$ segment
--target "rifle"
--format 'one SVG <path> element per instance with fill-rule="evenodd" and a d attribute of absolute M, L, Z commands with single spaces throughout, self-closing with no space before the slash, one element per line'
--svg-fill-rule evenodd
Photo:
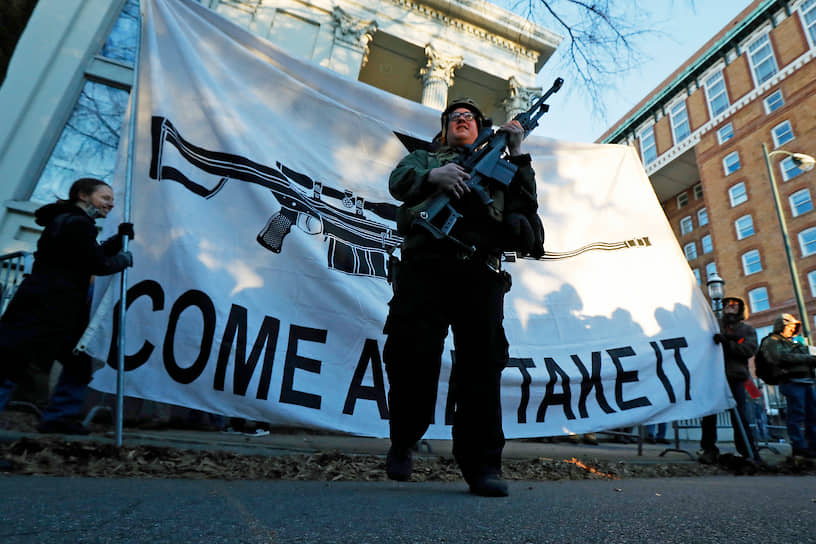
<path fill-rule="evenodd" d="M 152 120 L 152 155 L 149 175 L 151 179 L 175 181 L 200 197 L 211 199 L 231 180 L 255 184 L 271 190 L 281 209 L 272 214 L 256 237 L 256 242 L 273 253 L 281 253 L 285 238 L 294 226 L 311 235 L 323 234 L 329 243 L 327 260 L 328 268 L 352 274 L 386 278 L 386 261 L 390 253 L 401 244 L 402 240 L 388 224 L 396 220 L 396 207 L 393 203 L 368 201 L 362 196 L 347 190 L 339 190 L 291 169 L 278 162 L 275 167 L 255 162 L 242 156 L 206 149 L 186 140 L 167 118 L 154 116 Z M 366 218 L 365 210 L 387 222 Z M 331 204 L 330 200 L 339 200 L 347 211 Z"/>
<path fill-rule="evenodd" d="M 482 205 L 486 206 L 493 202 L 488 191 L 491 183 L 508 187 L 518 167 L 501 157 L 507 144 L 507 134 L 501 131 L 494 133 L 490 127 L 485 127 L 480 130 L 474 143 L 466 147 L 464 157 L 456 161 L 470 174 L 470 179 L 466 182 L 471 191 L 478 197 Z M 451 204 L 451 198 L 447 193 L 439 192 L 409 209 L 413 218 L 412 224 L 425 229 L 438 239 L 447 238 L 471 252 L 476 249 L 461 242 L 450 234 L 457 221 L 463 215 Z M 524 130 L 524 139 L 538 124 L 538 119 L 549 110 L 549 105 L 544 102 L 560 89 L 564 80 L 559 77 L 547 91 L 533 103 L 530 109 L 515 116 L 513 120 L 518 121 Z"/>

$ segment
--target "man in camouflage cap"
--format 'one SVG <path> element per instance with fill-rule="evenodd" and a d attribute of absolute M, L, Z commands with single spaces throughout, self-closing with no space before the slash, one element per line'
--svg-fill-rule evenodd
<path fill-rule="evenodd" d="M 444 341 L 450 326 L 454 333 L 455 361 L 449 384 L 449 397 L 454 401 L 453 454 L 472 493 L 484 496 L 507 496 L 507 485 L 501 477 L 501 454 L 505 442 L 501 422 L 500 389 L 501 372 L 508 362 L 508 345 L 503 327 L 503 297 L 510 287 L 510 275 L 501 270 L 501 252 L 512 251 L 539 256 L 543 254 L 543 229 L 537 215 L 536 183 L 530 155 L 520 153 L 524 129 L 514 120 L 499 128 L 507 135 L 506 158 L 518 168 L 508 188 L 491 188 L 492 203 L 488 207 L 478 200 L 468 185 L 469 172 L 455 161 L 470 152 L 480 130 L 489 129 L 490 123 L 472 98 L 454 99 L 442 113 L 439 146 L 435 151 L 417 150 L 402 159 L 389 177 L 391 195 L 403 202 L 398 215 L 399 232 L 405 237 L 402 249 L 402 263 L 394 275 L 394 293 L 384 331 L 388 336 L 384 349 L 384 360 L 390 384 L 389 398 L 391 446 L 385 468 L 390 479 L 409 480 L 412 470 L 411 449 L 433 421 Z M 423 228 L 413 225 L 410 208 L 441 192 L 450 196 L 452 205 L 463 214 L 450 234 L 463 243 L 437 238 Z M 463 244 L 477 248 L 474 253 L 463 250 Z"/>
<path fill-rule="evenodd" d="M 786 420 L 787 433 L 791 443 L 793 455 L 816 459 L 816 390 L 814 386 L 816 382 L 816 356 L 812 355 L 807 346 L 794 340 L 801 327 L 801 322 L 791 314 L 783 313 L 774 320 L 772 332 L 763 339 L 760 349 L 765 359 L 782 370 L 783 376 L 779 384 L 779 391 L 785 396 L 787 405 Z"/>

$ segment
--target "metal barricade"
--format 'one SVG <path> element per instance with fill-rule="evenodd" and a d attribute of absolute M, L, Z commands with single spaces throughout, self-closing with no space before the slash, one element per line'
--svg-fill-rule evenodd
<path fill-rule="evenodd" d="M 770 385 L 760 382 L 760 386 L 762 394 L 761 401 L 762 411 L 766 417 L 756 423 L 760 426 L 759 433 L 762 440 L 760 442 L 760 448 L 765 447 L 772 450 L 771 444 L 787 441 L 786 412 L 786 399 L 779 391 L 777 386 Z"/>
<path fill-rule="evenodd" d="M 20 251 L 3 255 L 0 255 L 0 316 L 4 313 L 7 307 L 23 278 L 31 272 L 31 268 L 33 264 L 33 253 Z"/>

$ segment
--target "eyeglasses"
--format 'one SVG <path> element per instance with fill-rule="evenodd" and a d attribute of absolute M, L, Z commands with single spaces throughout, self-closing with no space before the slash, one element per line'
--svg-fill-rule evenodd
<path fill-rule="evenodd" d="M 449 115 L 449 122 L 456 122 L 461 119 L 467 122 L 474 121 L 474 114 L 468 111 L 466 112 L 454 112 Z"/>

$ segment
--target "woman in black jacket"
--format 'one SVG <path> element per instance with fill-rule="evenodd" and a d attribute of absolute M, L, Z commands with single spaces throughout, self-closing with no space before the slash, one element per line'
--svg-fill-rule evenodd
<path fill-rule="evenodd" d="M 79 423 L 87 384 L 91 381 L 92 365 L 90 357 L 84 353 L 74 354 L 73 349 L 89 322 L 89 305 L 92 276 L 114 274 L 133 264 L 131 253 L 122 250 L 122 235 L 133 236 L 132 224 L 120 224 L 118 234 L 100 244 L 95 241 L 98 233 L 94 219 L 107 216 L 114 204 L 112 188 L 102 181 L 91 178 L 83 178 L 74 182 L 69 191 L 69 198 L 39 208 L 35 213 L 36 223 L 45 227 L 39 239 L 32 272 L 21 284 L 0 321 L 0 384 L 6 379 L 17 382 L 30 362 L 59 360 L 63 367 L 63 373 L 38 426 L 40 432 L 58 432 L 74 434 L 87 434 L 88 430 Z"/>

